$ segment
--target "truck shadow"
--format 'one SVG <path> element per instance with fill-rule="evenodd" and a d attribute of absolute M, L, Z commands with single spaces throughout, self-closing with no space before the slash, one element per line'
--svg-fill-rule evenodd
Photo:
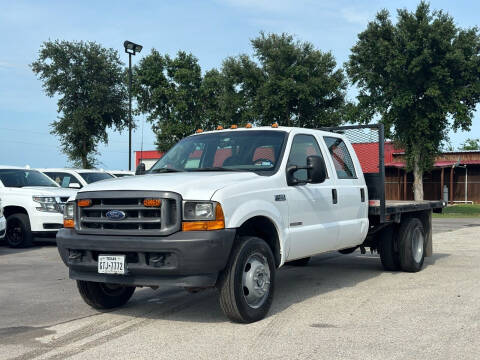
<path fill-rule="evenodd" d="M 9 247 L 9 246 L 5 240 L 0 240 L 0 256 L 5 255 L 22 253 L 37 250 L 43 247 L 56 247 L 56 242 L 53 240 L 43 241 L 45 240 L 35 240 L 34 245 L 30 247 L 22 248 L 13 248 Z"/>
<path fill-rule="evenodd" d="M 308 266 L 304 267 L 285 266 L 278 270 L 276 278 L 276 285 L 275 294 L 272 306 L 266 320 L 284 311 L 293 305 L 338 289 L 354 287 L 361 283 L 386 273 L 395 275 L 406 274 L 401 272 L 386 272 L 382 267 L 378 255 L 362 255 L 358 252 L 348 255 L 343 255 L 336 253 L 328 253 L 313 257 Z M 208 289 L 192 295 L 180 289 L 174 299 L 162 301 L 162 290 L 151 293 L 151 290 L 145 290 L 144 295 L 136 296 L 127 307 L 114 312 L 124 315 L 138 316 L 138 312 L 133 308 L 154 305 L 153 310 L 139 315 L 150 319 L 186 322 L 211 323 L 228 321 L 220 309 L 218 298 L 218 292 L 214 289 Z M 425 260 L 425 268 L 431 267 L 438 259 L 449 256 L 448 254 L 435 254 Z"/>

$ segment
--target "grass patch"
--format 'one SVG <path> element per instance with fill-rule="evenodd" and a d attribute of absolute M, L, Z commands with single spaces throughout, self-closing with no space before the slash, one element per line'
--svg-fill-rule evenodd
<path fill-rule="evenodd" d="M 433 217 L 437 218 L 450 217 L 455 217 L 459 218 L 468 217 L 480 217 L 480 204 L 455 204 L 457 205 L 449 206 L 443 209 L 443 213 L 439 214 L 433 213 Z"/>

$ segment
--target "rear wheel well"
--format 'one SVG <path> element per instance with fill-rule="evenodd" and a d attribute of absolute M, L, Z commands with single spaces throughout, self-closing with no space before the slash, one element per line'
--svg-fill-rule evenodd
<path fill-rule="evenodd" d="M 277 230 L 273 222 L 269 218 L 262 216 L 256 216 L 244 222 L 238 229 L 238 236 L 255 236 L 260 238 L 264 240 L 270 247 L 274 255 L 275 261 L 275 265 L 278 267 L 281 261 L 280 244 Z"/>
<path fill-rule="evenodd" d="M 23 207 L 17 206 L 7 206 L 3 208 L 3 210 L 5 218 L 9 218 L 7 217 L 13 214 L 22 213 L 28 215 L 28 213 Z"/>

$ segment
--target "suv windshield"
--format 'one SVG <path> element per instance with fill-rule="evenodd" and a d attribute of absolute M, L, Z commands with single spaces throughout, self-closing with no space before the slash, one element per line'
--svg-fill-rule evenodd
<path fill-rule="evenodd" d="M 273 172 L 276 168 L 287 133 L 282 131 L 262 130 L 263 131 L 250 130 L 246 131 L 234 130 L 190 136 L 180 141 L 163 156 L 149 171 L 153 173 L 175 171 L 250 171 Z"/>
<path fill-rule="evenodd" d="M 110 179 L 114 177 L 108 173 L 104 172 L 86 172 L 84 173 L 79 173 L 80 175 L 88 184 L 107 179 Z"/>
<path fill-rule="evenodd" d="M 13 169 L 0 169 L 0 179 L 5 187 L 14 187 L 18 188 L 30 186 L 53 187 L 58 187 L 56 183 L 47 176 L 42 173 L 38 171 L 33 170 Z"/>

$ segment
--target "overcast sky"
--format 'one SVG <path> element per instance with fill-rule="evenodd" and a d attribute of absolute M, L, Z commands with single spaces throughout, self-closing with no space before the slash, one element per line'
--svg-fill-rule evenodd
<path fill-rule="evenodd" d="M 0 0 L 0 164 L 39 167 L 64 167 L 68 159 L 60 152 L 58 139 L 49 134 L 49 124 L 57 118 L 56 101 L 43 93 L 41 85 L 28 65 L 35 60 L 42 42 L 56 39 L 93 41 L 118 50 L 123 60 L 127 62 L 127 56 L 123 51 L 123 41 L 127 39 L 142 44 L 145 49 L 134 58 L 134 63 L 154 48 L 163 53 L 175 54 L 179 49 L 191 52 L 198 58 L 203 71 L 219 66 L 225 57 L 251 52 L 249 40 L 257 36 L 260 31 L 294 34 L 298 39 L 311 42 L 320 50 L 333 52 L 340 67 L 347 59 L 350 49 L 356 41 L 358 33 L 364 30 L 368 21 L 372 20 L 377 11 L 386 8 L 394 15 L 397 7 L 415 8 L 418 1 L 276 0 L 236 0 L 184 1 L 180 0 L 162 1 L 23 1 Z M 111 131 L 108 146 L 100 146 L 99 166 L 108 169 L 126 169 L 128 165 L 128 132 L 119 133 Z M 480 1 L 431 1 L 431 8 L 446 10 L 462 28 L 479 25 Z M 480 137 L 480 114 L 476 114 L 471 132 L 451 134 L 452 143 L 456 146 L 469 137 Z M 144 125 L 144 150 L 154 149 L 154 137 L 149 122 Z M 138 129 L 133 135 L 133 150 L 140 150 L 142 119 L 137 117 Z M 350 97 L 356 92 L 349 90 Z"/>

